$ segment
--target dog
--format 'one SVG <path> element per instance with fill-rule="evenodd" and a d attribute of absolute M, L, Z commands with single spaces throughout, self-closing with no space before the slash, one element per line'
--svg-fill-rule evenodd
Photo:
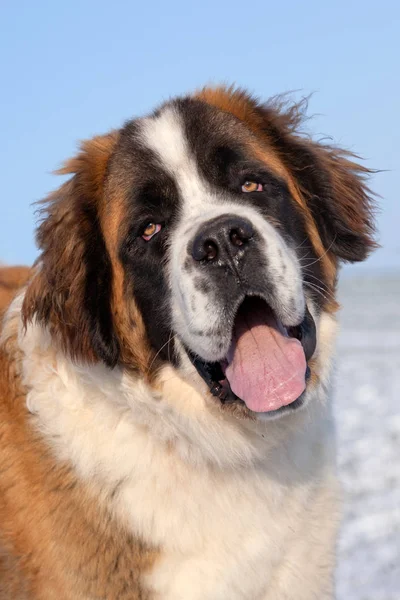
<path fill-rule="evenodd" d="M 279 97 L 264 104 L 239 88 L 207 87 L 193 94 L 168 101 L 148 116 L 129 121 L 121 128 L 83 143 L 78 153 L 59 172 L 70 177 L 44 201 L 36 238 L 41 253 L 33 268 L 14 272 L 3 268 L 1 279 L 3 311 L 0 381 L 0 598 L 24 600 L 157 600 L 321 600 L 334 598 L 335 541 L 340 515 L 330 397 L 337 308 L 336 285 L 340 263 L 363 261 L 375 246 L 374 199 L 365 182 L 370 172 L 347 151 L 315 141 L 302 133 L 304 103 L 292 104 Z"/>

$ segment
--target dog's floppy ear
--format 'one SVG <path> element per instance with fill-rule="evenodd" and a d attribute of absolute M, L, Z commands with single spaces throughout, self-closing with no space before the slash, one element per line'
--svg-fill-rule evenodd
<path fill-rule="evenodd" d="M 100 359 L 110 366 L 115 366 L 119 356 L 119 344 L 114 330 L 111 303 L 112 270 L 98 215 L 98 205 L 103 193 L 107 166 L 117 140 L 117 133 L 100 136 L 82 144 L 81 152 L 60 170 L 59 174 L 72 174 L 71 178 L 43 202 L 43 220 L 37 231 L 37 241 L 41 254 L 37 262 L 36 272 L 26 291 L 22 312 L 25 324 L 34 318 L 40 323 L 48 327 L 55 341 L 74 359 L 85 362 L 95 362 Z"/>
<path fill-rule="evenodd" d="M 374 202 L 373 195 L 366 184 L 366 180 L 372 171 L 357 162 L 358 157 L 345 150 L 314 141 L 297 133 L 302 121 L 306 102 L 286 108 L 284 102 L 276 100 L 270 104 L 256 107 L 262 117 L 267 134 L 279 153 L 280 157 L 292 174 L 308 204 L 319 231 L 321 239 L 327 251 L 344 261 L 354 262 L 364 260 L 377 245 L 374 239 L 375 230 L 374 223 Z"/>
<path fill-rule="evenodd" d="M 293 177 L 311 212 L 326 250 L 339 259 L 352 262 L 364 260 L 377 245 L 374 239 L 374 204 L 373 197 L 365 182 L 371 170 L 357 163 L 357 157 L 346 151 L 335 147 L 316 142 L 302 135 L 300 131 L 307 105 L 307 100 L 291 105 L 285 96 L 274 98 L 266 104 L 262 104 L 241 89 L 218 87 L 220 88 L 205 88 L 198 93 L 197 97 L 234 115 L 248 126 L 256 136 L 264 140 L 268 146 L 272 147 Z"/>

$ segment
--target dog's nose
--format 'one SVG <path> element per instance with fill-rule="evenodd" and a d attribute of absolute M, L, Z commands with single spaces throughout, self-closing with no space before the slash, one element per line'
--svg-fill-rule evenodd
<path fill-rule="evenodd" d="M 233 215 L 223 215 L 206 222 L 201 225 L 194 238 L 191 249 L 192 257 L 197 261 L 217 261 L 220 263 L 228 262 L 240 252 L 244 251 L 254 234 L 254 230 L 250 221 L 244 218 Z"/>

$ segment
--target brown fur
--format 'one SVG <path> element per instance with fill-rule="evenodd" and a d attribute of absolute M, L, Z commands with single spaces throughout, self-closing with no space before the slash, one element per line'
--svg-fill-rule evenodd
<path fill-rule="evenodd" d="M 51 454 L 43 440 L 32 429 L 26 405 L 25 392 L 18 375 L 18 357 L 15 350 L 16 323 L 11 325 L 11 336 L 0 353 L 0 534 L 0 600 L 75 600 L 79 598 L 106 598 L 110 600 L 146 600 L 148 596 L 141 583 L 142 575 L 153 565 L 158 552 L 148 548 L 119 527 L 107 510 L 107 499 L 100 490 L 88 489 L 72 472 L 68 466 L 57 461 Z M 110 572 L 113 576 L 110 584 Z"/>
<path fill-rule="evenodd" d="M 43 209 L 44 219 L 37 232 L 38 245 L 42 249 L 41 263 L 26 294 L 23 307 L 23 315 L 26 323 L 35 315 L 39 322 L 49 325 L 54 339 L 73 357 L 90 363 L 97 360 L 97 354 L 92 344 L 87 316 L 82 309 L 85 303 L 85 283 L 88 275 L 85 258 L 88 244 L 92 244 L 94 236 L 101 237 L 97 220 L 97 207 L 103 193 L 103 184 L 108 162 L 117 139 L 117 134 L 98 137 L 83 144 L 81 152 L 60 170 L 60 174 L 73 174 L 73 177 L 47 198 Z"/>
<path fill-rule="evenodd" d="M 30 275 L 30 269 L 24 266 L 8 267 L 4 266 L 0 268 L 0 317 L 9 304 L 19 288 L 21 288 L 27 281 Z"/>
<path fill-rule="evenodd" d="M 123 227 L 125 221 L 124 216 L 128 209 L 126 199 L 119 189 L 118 182 L 108 186 L 107 193 L 112 198 L 111 202 L 101 204 L 99 209 L 100 221 L 107 232 L 105 240 L 113 271 L 112 309 L 116 331 L 120 341 L 121 355 L 120 360 L 128 369 L 136 369 L 146 378 L 152 378 L 153 372 L 150 366 L 155 366 L 153 362 L 154 354 L 148 342 L 144 323 L 139 310 L 134 300 L 134 295 L 125 279 L 125 275 L 117 251 Z"/>
<path fill-rule="evenodd" d="M 85 259 L 88 245 L 95 245 L 94 238 L 100 238 L 101 247 L 96 251 L 99 258 L 103 255 L 105 273 L 99 273 L 98 278 L 110 281 L 112 299 L 110 316 L 115 332 L 112 362 L 119 360 L 131 369 L 137 369 L 147 377 L 153 354 L 148 345 L 141 316 L 133 300 L 127 301 L 124 276 L 116 251 L 120 224 L 124 221 L 122 211 L 126 209 L 123 201 L 118 201 L 118 189 L 114 195 L 113 202 L 104 202 L 104 185 L 108 166 L 118 140 L 118 133 L 113 131 L 110 135 L 99 136 L 82 144 L 81 152 L 57 172 L 61 174 L 70 174 L 74 176 L 45 200 L 43 210 L 45 218 L 38 230 L 37 239 L 42 252 L 40 265 L 26 294 L 23 309 L 25 323 L 35 315 L 40 322 L 49 325 L 54 339 L 74 358 L 91 364 L 103 356 L 93 344 L 88 317 L 82 309 L 86 301 L 86 294 L 97 296 L 97 288 L 88 293 L 85 288 L 88 272 Z M 113 190 L 107 189 L 108 193 L 113 197 Z"/>

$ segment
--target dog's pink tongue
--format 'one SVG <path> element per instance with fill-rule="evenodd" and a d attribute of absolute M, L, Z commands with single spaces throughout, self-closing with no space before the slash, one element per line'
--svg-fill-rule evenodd
<path fill-rule="evenodd" d="M 251 306 L 251 310 L 246 310 L 246 314 L 240 313 L 236 320 L 232 344 L 228 356 L 228 364 L 225 375 L 233 392 L 244 401 L 249 409 L 255 412 L 265 412 L 272 411 L 289 404 L 299 397 L 305 388 L 306 360 L 301 343 L 297 339 L 287 337 L 281 329 L 272 313 L 264 303 L 255 301 Z"/>

